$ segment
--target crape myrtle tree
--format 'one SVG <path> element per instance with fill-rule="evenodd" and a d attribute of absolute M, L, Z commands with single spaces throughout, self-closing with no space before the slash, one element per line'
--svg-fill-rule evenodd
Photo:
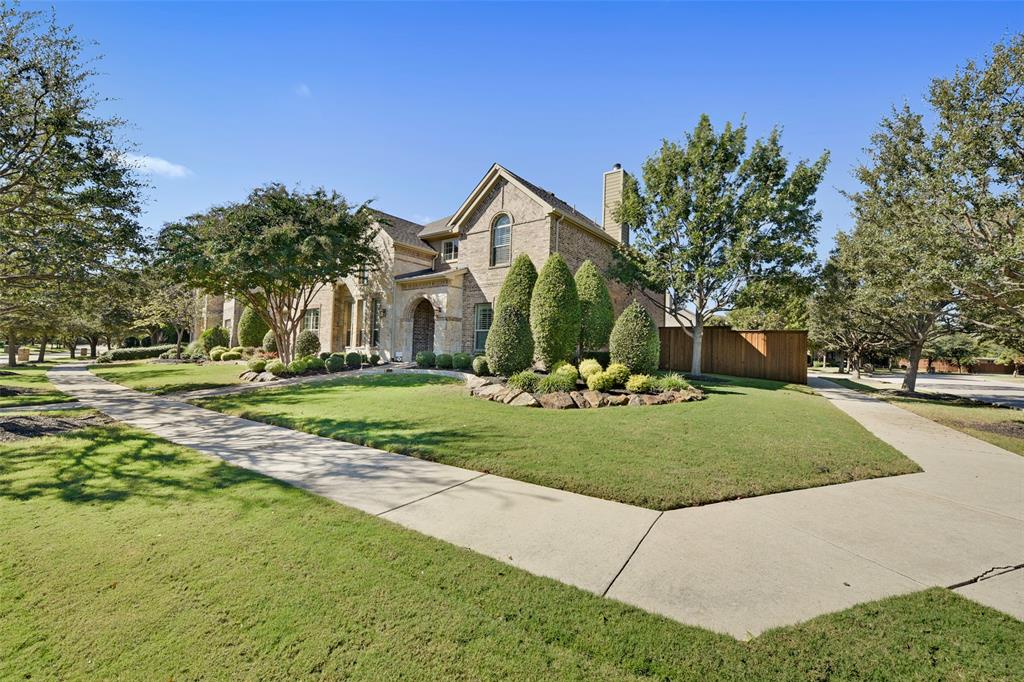
<path fill-rule="evenodd" d="M 813 163 L 801 161 L 791 168 L 783 153 L 778 128 L 748 148 L 746 125 L 728 125 L 718 134 L 705 114 L 681 143 L 664 140 L 659 151 L 642 164 L 642 183 L 628 175 L 617 217 L 632 228 L 633 241 L 620 250 L 614 275 L 623 282 L 636 285 L 655 304 L 673 317 L 693 338 L 692 374 L 701 375 L 702 330 L 708 318 L 734 308 L 744 287 L 791 277 L 793 273 L 812 264 L 820 215 L 815 209 L 815 194 L 827 164 L 827 152 Z"/>
<path fill-rule="evenodd" d="M 363 268 L 374 272 L 380 265 L 375 243 L 377 219 L 366 204 L 351 205 L 339 193 L 319 188 L 309 192 L 293 191 L 278 183 L 254 189 L 244 202 L 220 206 L 164 227 L 158 239 L 159 262 L 177 275 L 178 281 L 212 294 L 233 296 L 256 311 L 274 334 L 280 359 L 286 363 L 292 361 L 294 345 L 306 309 L 323 287 Z"/>
<path fill-rule="evenodd" d="M 195 289 L 185 283 L 178 281 L 176 276 L 164 267 L 152 265 L 144 275 L 145 293 L 138 311 L 137 325 L 149 329 L 168 326 L 175 331 L 175 358 L 180 360 L 184 335 L 194 326 L 199 314 L 198 300 Z M 153 343 L 158 343 L 154 334 Z"/>

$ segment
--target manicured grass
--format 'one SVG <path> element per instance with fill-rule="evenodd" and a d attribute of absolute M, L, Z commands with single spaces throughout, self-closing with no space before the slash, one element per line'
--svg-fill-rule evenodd
<path fill-rule="evenodd" d="M 58 391 L 46 378 L 47 371 L 58 363 L 50 362 L 38 364 L 21 364 L 12 368 L 5 365 L 0 365 L 0 387 L 23 388 L 29 388 L 37 391 L 30 394 L 10 396 L 0 396 L 0 407 L 27 406 L 70 401 L 75 399 Z M 12 376 L 3 372 L 14 372 Z"/>
<path fill-rule="evenodd" d="M 373 375 L 209 399 L 201 404 L 221 411 L 326 436 L 535 483 L 658 509 L 667 509 L 866 478 L 919 471 L 916 465 L 805 387 L 789 387 L 777 382 L 737 379 L 705 386 L 709 396 L 705 401 L 674 405 L 561 411 L 511 407 L 470 397 L 460 381 L 414 373 Z"/>
<path fill-rule="evenodd" d="M 201 365 L 193 363 L 156 363 L 149 361 L 98 364 L 90 368 L 96 375 L 107 380 L 124 385 L 137 390 L 157 394 L 163 394 L 182 391 L 221 387 L 240 383 L 238 376 L 246 370 L 245 366 L 232 363 L 206 363 Z"/>
<path fill-rule="evenodd" d="M 828 378 L 838 385 L 874 395 L 909 411 L 1020 455 L 1024 455 L 1024 412 L 1015 409 L 989 406 L 965 399 L 956 403 L 898 396 L 852 380 Z"/>
<path fill-rule="evenodd" d="M 681 624 L 525 572 L 171 444 L 137 430 L 113 426 L 0 446 L 0 679 L 525 679 L 726 679 L 1014 679 L 1024 667 L 1024 624 L 940 588 L 872 603 L 764 634 L 749 643 Z"/>

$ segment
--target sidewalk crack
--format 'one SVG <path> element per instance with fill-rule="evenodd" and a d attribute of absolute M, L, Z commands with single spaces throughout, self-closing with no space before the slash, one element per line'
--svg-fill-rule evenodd
<path fill-rule="evenodd" d="M 623 564 L 601 594 L 602 598 L 606 596 L 614 584 L 650 533 L 654 526 L 663 515 L 665 511 L 660 511 L 628 556 Z"/>
<path fill-rule="evenodd" d="M 469 478 L 423 496 L 398 505 L 377 514 L 379 517 L 405 507 L 416 503 L 442 493 L 446 492 L 487 475 L 486 473 L 480 473 L 477 475 Z"/>
<path fill-rule="evenodd" d="M 989 568 L 978 575 L 974 577 L 948 586 L 947 589 L 953 590 L 1009 573 L 1022 569 L 1024 569 L 1024 563 L 1014 565 L 998 566 Z"/>

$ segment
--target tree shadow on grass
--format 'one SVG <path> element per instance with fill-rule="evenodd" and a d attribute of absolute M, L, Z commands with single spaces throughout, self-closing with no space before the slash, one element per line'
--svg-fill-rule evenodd
<path fill-rule="evenodd" d="M 194 499 L 246 484 L 260 482 L 265 485 L 268 479 L 256 473 L 220 462 L 204 460 L 156 436 L 132 429 L 114 426 L 89 428 L 44 438 L 30 439 L 0 446 L 0 498 L 21 501 L 37 498 L 52 498 L 72 504 L 113 503 L 139 498 L 156 503 Z"/>

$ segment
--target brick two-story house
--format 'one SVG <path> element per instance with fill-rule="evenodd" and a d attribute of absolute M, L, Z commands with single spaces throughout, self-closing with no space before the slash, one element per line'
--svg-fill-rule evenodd
<path fill-rule="evenodd" d="M 376 352 L 386 359 L 411 360 L 419 350 L 474 353 L 482 351 L 492 319 L 492 306 L 513 258 L 526 252 L 539 270 L 551 253 L 559 252 L 574 271 L 587 258 L 605 272 L 611 264 L 617 244 L 628 240 L 628 229 L 613 219 L 614 211 L 622 195 L 625 172 L 618 165 L 604 174 L 602 221 L 599 225 L 563 200 L 495 163 L 451 216 L 423 225 L 381 212 L 377 238 L 384 265 L 379 271 L 360 273 L 323 288 L 306 311 L 303 328 L 318 332 L 323 350 Z M 231 330 L 232 345 L 237 343 L 237 324 L 243 308 L 230 298 L 206 297 L 204 318 L 197 325 L 202 328 L 220 323 Z M 622 284 L 609 280 L 609 287 L 617 315 L 634 297 Z M 638 295 L 659 325 L 663 324 L 664 313 Z"/>

